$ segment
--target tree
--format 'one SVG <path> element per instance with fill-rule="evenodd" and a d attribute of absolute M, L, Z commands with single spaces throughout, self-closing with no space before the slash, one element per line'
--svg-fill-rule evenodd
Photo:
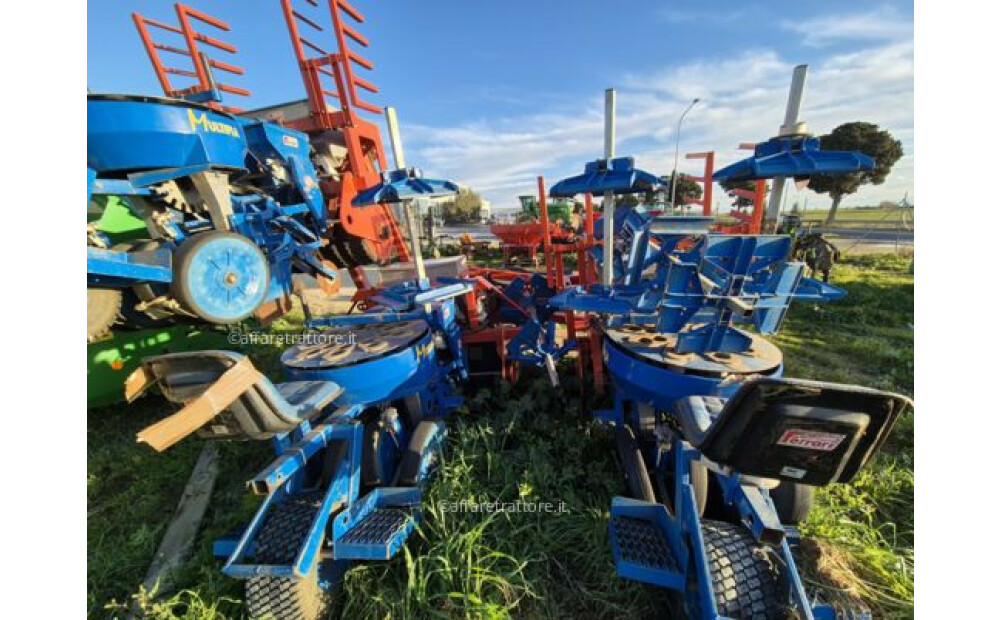
<path fill-rule="evenodd" d="M 677 183 L 676 198 L 677 205 L 686 206 L 689 200 L 697 200 L 701 199 L 703 191 L 701 185 L 683 174 L 679 174 Z M 663 190 L 666 200 L 669 200 L 672 192 L 672 175 L 666 175 L 660 178 L 665 185 Z"/>
<path fill-rule="evenodd" d="M 815 175 L 811 177 L 809 187 L 815 192 L 828 194 L 833 200 L 826 222 L 830 224 L 834 221 L 842 198 L 855 192 L 863 185 L 870 183 L 876 185 L 883 183 L 894 165 L 903 155 L 902 143 L 885 130 L 880 130 L 877 124 L 862 122 L 849 122 L 836 127 L 831 133 L 820 137 L 820 147 L 825 150 L 837 150 L 858 151 L 875 158 L 875 166 L 873 170 L 839 175 Z"/>
<path fill-rule="evenodd" d="M 458 225 L 478 222 L 480 217 L 482 201 L 480 196 L 472 190 L 466 189 L 461 189 L 454 200 L 446 202 L 441 205 L 441 215 L 443 222 L 447 225 Z"/>
<path fill-rule="evenodd" d="M 728 195 L 734 199 L 733 207 L 738 208 L 744 208 L 752 205 L 753 199 L 743 196 L 738 195 L 734 192 L 739 189 L 754 192 L 756 188 L 755 181 L 729 181 L 720 183 L 720 186 L 726 191 Z"/>
<path fill-rule="evenodd" d="M 641 201 L 637 194 L 628 194 L 621 196 L 616 199 L 616 207 L 634 207 L 640 205 Z"/>

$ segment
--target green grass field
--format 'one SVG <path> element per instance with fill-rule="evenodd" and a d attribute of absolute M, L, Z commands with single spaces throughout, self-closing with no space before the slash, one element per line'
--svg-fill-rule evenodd
<path fill-rule="evenodd" d="M 452 425 L 441 468 L 426 496 L 424 523 L 401 556 L 391 562 L 358 565 L 346 575 L 340 613 L 346 618 L 574 618 L 669 617 L 676 603 L 668 593 L 616 578 L 607 539 L 607 519 L 611 496 L 625 492 L 606 429 L 592 422 L 575 378 L 566 373 L 564 389 L 556 392 L 541 378 L 468 394 L 468 403 Z M 88 412 L 88 618 L 123 617 L 135 594 L 200 450 L 200 440 L 188 439 L 161 456 L 134 441 L 135 432 L 158 417 L 166 405 L 154 397 L 133 406 L 99 409 Z M 804 527 L 803 562 L 808 581 L 865 600 L 880 618 L 907 618 L 913 615 L 913 415 L 903 418 L 877 461 L 851 484 L 819 491 L 816 507 Z M 863 384 L 913 394 L 913 281 L 908 259 L 883 255 L 851 257 L 836 268 L 832 281 L 850 291 L 847 299 L 828 305 L 794 304 L 783 332 L 774 340 L 786 351 L 786 375 Z M 192 557 L 175 579 L 180 591 L 155 604 L 139 597 L 149 618 L 221 619 L 243 617 L 241 584 L 223 577 L 209 551 L 212 539 L 249 520 L 258 502 L 244 491 L 243 482 L 269 462 L 268 449 L 260 444 L 222 444 L 220 476 Z M 444 512 L 440 502 L 518 500 L 565 502 L 565 514 Z M 273 369 L 278 349 L 257 349 L 251 354 L 259 365 Z M 279 322 L 277 330 L 298 330 L 299 325 L 294 317 Z"/>

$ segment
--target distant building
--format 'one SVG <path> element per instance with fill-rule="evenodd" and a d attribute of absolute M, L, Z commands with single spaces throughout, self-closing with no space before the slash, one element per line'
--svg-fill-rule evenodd
<path fill-rule="evenodd" d="M 492 213 L 491 202 L 485 199 L 481 199 L 480 219 L 484 221 L 489 219 Z"/>

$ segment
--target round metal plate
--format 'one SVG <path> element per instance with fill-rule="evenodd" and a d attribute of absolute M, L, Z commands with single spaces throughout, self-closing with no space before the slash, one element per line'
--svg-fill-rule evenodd
<path fill-rule="evenodd" d="M 283 365 L 301 369 L 317 369 L 356 364 L 397 352 L 423 336 L 429 330 L 426 321 L 413 321 L 373 324 L 361 326 L 348 326 L 321 330 L 310 334 L 314 337 L 312 342 L 307 341 L 291 347 L 282 354 L 281 361 Z"/>
<path fill-rule="evenodd" d="M 606 329 L 606 335 L 610 341 L 635 356 L 662 366 L 678 368 L 685 371 L 709 374 L 751 374 L 772 371 L 782 363 L 782 353 L 775 345 L 758 335 L 744 332 L 752 338 L 752 345 L 749 351 L 738 353 L 688 353 L 680 354 L 675 352 L 676 334 L 658 334 L 653 327 L 632 324 L 619 327 Z"/>

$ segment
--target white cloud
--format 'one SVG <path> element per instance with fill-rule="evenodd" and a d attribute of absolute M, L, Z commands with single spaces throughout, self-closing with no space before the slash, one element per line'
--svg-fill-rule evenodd
<path fill-rule="evenodd" d="M 783 21 L 780 25 L 785 29 L 802 35 L 804 44 L 818 46 L 827 45 L 835 41 L 846 40 L 854 40 L 894 41 L 913 37 L 913 24 L 911 20 L 903 18 L 895 8 L 885 6 L 863 13 L 848 15 L 827 15 L 797 22 Z"/>
<path fill-rule="evenodd" d="M 731 59 L 707 59 L 666 69 L 660 73 L 626 76 L 618 86 L 617 153 L 636 156 L 638 166 L 663 175 L 672 169 L 676 119 L 694 96 L 703 99 L 683 123 L 681 151 L 685 152 L 715 150 L 717 168 L 748 155 L 735 147 L 741 142 L 762 140 L 775 135 L 781 122 L 794 60 L 762 48 Z M 603 93 L 598 92 L 569 109 L 479 120 L 446 127 L 404 124 L 403 131 L 412 159 L 432 174 L 452 178 L 474 187 L 497 206 L 514 205 L 518 194 L 535 192 L 535 176 L 543 173 L 550 185 L 560 178 L 581 172 L 584 162 L 602 156 Z M 832 55 L 811 65 L 801 115 L 813 133 L 821 134 L 844 122 L 860 120 L 876 123 L 903 141 L 905 156 L 882 186 L 867 186 L 844 202 L 848 205 L 900 199 L 907 190 L 913 198 L 913 42 L 905 35 L 901 40 L 876 43 L 864 50 Z M 682 155 L 680 170 L 697 174 L 699 162 L 685 162 Z M 810 193 L 810 204 L 822 204 L 829 199 Z"/>

